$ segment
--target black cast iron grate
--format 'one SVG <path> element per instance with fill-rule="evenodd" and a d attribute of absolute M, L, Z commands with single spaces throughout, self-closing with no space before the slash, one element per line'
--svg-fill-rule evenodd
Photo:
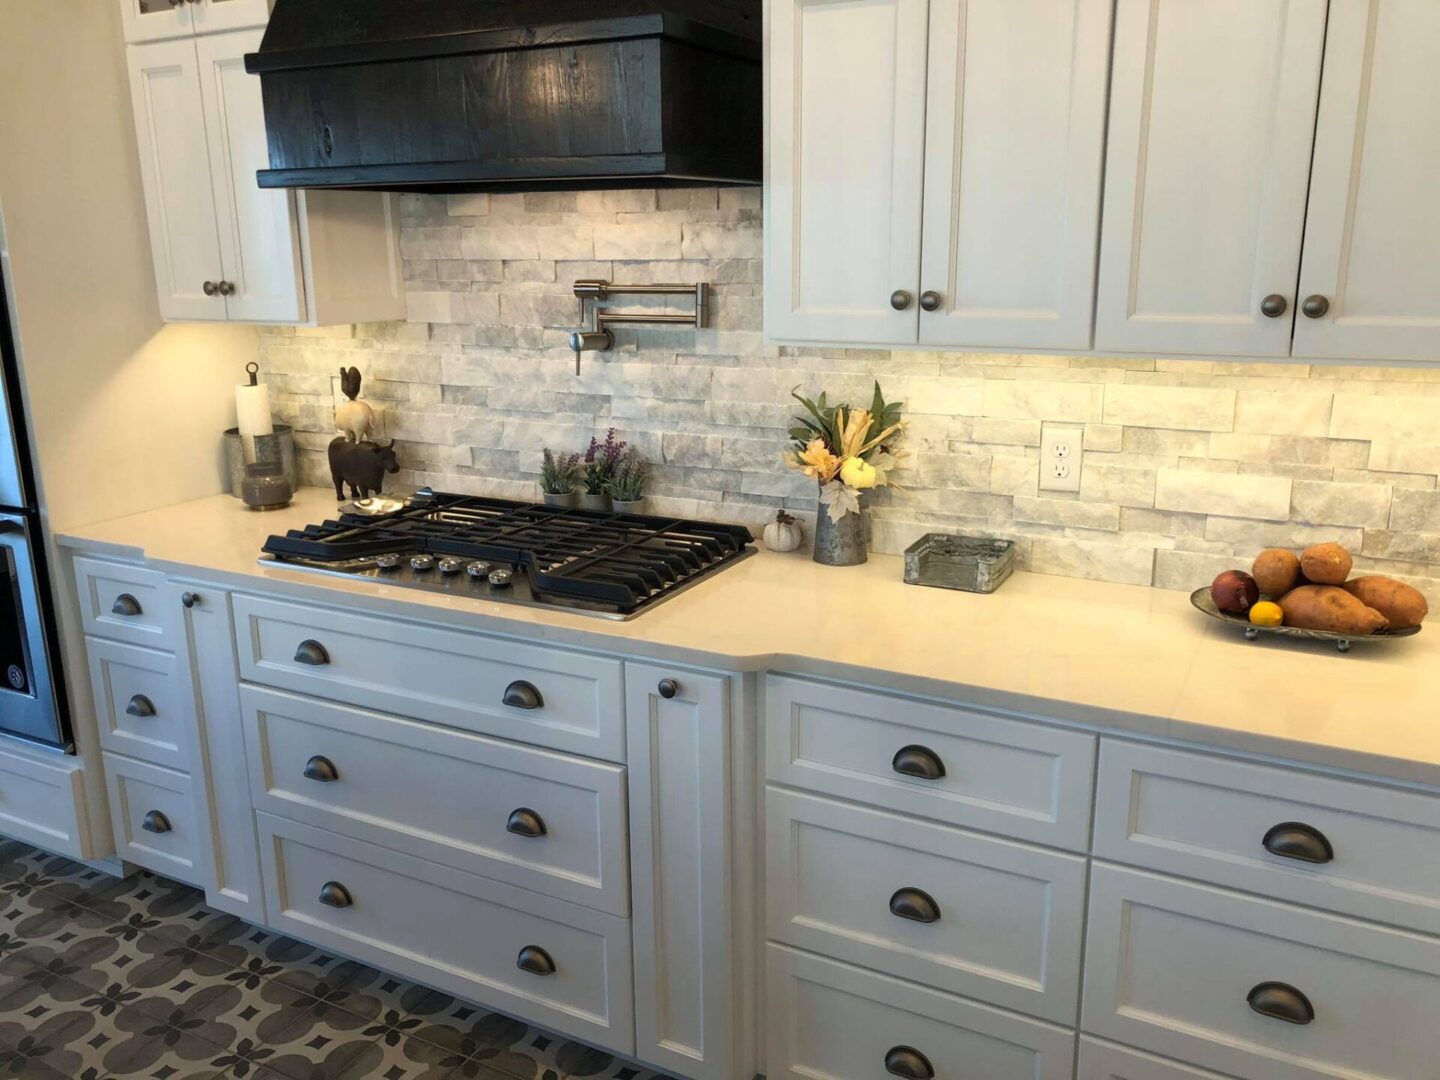
<path fill-rule="evenodd" d="M 449 556 L 507 564 L 526 570 L 535 591 L 613 606 L 624 615 L 661 598 L 706 573 L 745 556 L 754 539 L 745 527 L 670 518 L 609 514 L 478 497 L 422 492 L 400 511 L 379 517 L 344 514 L 338 519 L 271 537 L 262 550 L 281 561 L 322 564 L 371 558 L 384 554 Z"/>

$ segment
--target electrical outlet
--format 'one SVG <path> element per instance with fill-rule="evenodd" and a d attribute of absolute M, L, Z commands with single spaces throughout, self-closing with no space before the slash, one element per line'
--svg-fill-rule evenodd
<path fill-rule="evenodd" d="M 1083 427 L 1059 425 L 1043 425 L 1042 430 L 1039 488 L 1047 491 L 1080 492 L 1083 457 Z"/>

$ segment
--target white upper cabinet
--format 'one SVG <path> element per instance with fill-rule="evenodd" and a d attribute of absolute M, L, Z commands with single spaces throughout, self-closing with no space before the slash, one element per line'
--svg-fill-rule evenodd
<path fill-rule="evenodd" d="M 1435 121 L 1440 102 L 1440 5 L 1433 0 L 1332 0 L 1299 297 L 1303 308 L 1295 329 L 1294 356 L 1440 361 L 1440 200 L 1436 197 L 1435 178 L 1440 162 L 1440 125 Z"/>
<path fill-rule="evenodd" d="M 120 0 L 125 41 L 134 43 L 184 37 L 194 34 L 263 27 L 268 20 L 272 0 Z"/>
<path fill-rule="evenodd" d="M 982 346 L 1086 349 L 1090 346 L 1112 0 L 931 0 L 920 343 L 940 347 Z"/>
<path fill-rule="evenodd" d="M 301 192 L 259 188 L 255 174 L 269 164 L 260 79 L 244 71 L 244 56 L 260 47 L 263 31 L 244 30 L 131 45 L 128 49 L 139 148 L 161 315 L 168 321 L 199 320 L 320 325 L 404 318 L 405 308 L 397 228 L 389 195 L 365 192 Z M 211 0 L 205 10 L 238 4 L 243 0 Z"/>
<path fill-rule="evenodd" d="M 1289 355 L 1326 17 L 1326 0 L 1119 0 L 1117 7 L 1103 231 L 1095 341 L 1096 350 L 1268 356 Z"/>
<path fill-rule="evenodd" d="M 214 285 L 222 278 L 215 201 L 207 152 L 205 116 L 199 91 L 197 51 L 193 39 L 183 39 L 130 47 L 129 65 L 140 162 L 160 309 L 166 320 L 225 320 L 227 302 Z"/>
<path fill-rule="evenodd" d="M 916 287 L 920 258 L 926 78 L 927 0 L 773 0 L 767 34 L 769 113 L 768 133 L 766 315 L 768 334 L 777 339 L 879 343 L 915 341 L 917 329 Z"/>

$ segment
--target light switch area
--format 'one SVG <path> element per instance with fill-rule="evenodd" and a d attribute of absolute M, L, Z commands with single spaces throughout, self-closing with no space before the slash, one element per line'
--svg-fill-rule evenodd
<path fill-rule="evenodd" d="M 1039 489 L 1046 491 L 1079 493 L 1081 487 L 1083 426 L 1047 425 L 1042 426 Z"/>

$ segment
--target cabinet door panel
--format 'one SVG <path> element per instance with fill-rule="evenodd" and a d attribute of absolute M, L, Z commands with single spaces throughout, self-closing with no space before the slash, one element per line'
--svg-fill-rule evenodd
<path fill-rule="evenodd" d="M 243 55 L 259 50 L 263 31 L 245 31 L 200 38 L 197 44 L 215 202 L 224 278 L 236 288 L 226 302 L 231 321 L 288 322 L 304 320 L 305 306 L 300 251 L 293 193 L 283 190 L 261 190 L 256 183 L 256 171 L 268 167 L 268 150 L 259 77 L 245 72 Z"/>
<path fill-rule="evenodd" d="M 1432 0 L 1333 0 L 1299 296 L 1323 295 L 1330 302 L 1323 318 L 1298 318 L 1294 351 L 1296 356 L 1417 360 L 1436 360 L 1440 355 L 1440 204 L 1435 197 L 1434 175 L 1440 166 L 1440 126 L 1436 125 L 1433 104 L 1440 99 L 1440 66 L 1435 63 L 1440 34 L 1440 6 Z"/>
<path fill-rule="evenodd" d="M 938 346 L 1023 346 L 1085 349 L 1090 345 L 1098 232 L 1111 16 L 1110 0 L 933 0 L 931 12 L 922 288 L 940 293 L 940 309 L 920 316 L 920 342 Z"/>
<path fill-rule="evenodd" d="M 124 39 L 133 43 L 183 37 L 192 33 L 194 5 L 186 3 L 175 3 L 171 0 L 121 0 L 122 20 Z"/>
<path fill-rule="evenodd" d="M 1289 355 L 1326 15 L 1326 0 L 1118 0 L 1095 343 L 1096 349 L 1260 356 Z M 1261 313 L 1262 300 L 1273 293 L 1286 298 L 1286 312 L 1272 319 Z"/>
<path fill-rule="evenodd" d="M 203 2 L 189 4 L 195 11 L 194 18 L 196 33 L 210 33 L 232 30 L 262 28 L 267 24 L 272 0 L 203 0 Z"/>
<path fill-rule="evenodd" d="M 161 316 L 168 320 L 225 320 L 225 297 L 205 295 L 204 284 L 221 280 L 222 266 L 215 222 L 215 209 L 194 39 L 184 39 L 129 47 L 129 63 L 140 161 Z"/>
<path fill-rule="evenodd" d="M 775 0 L 768 34 L 770 111 L 767 199 L 767 333 L 776 339 L 905 344 L 916 340 L 924 143 L 926 0 Z M 902 312 L 891 307 L 891 294 L 904 289 L 913 299 Z"/>

